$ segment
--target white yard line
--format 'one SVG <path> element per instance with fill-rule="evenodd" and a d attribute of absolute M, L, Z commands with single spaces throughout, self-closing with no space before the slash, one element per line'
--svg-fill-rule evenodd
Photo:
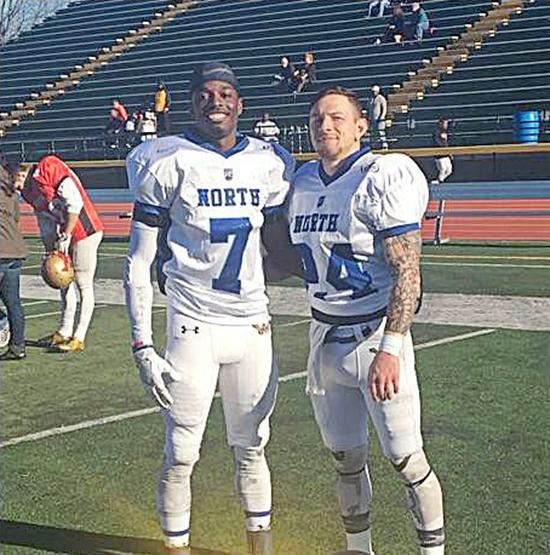
<path fill-rule="evenodd" d="M 526 260 L 546 261 L 550 261 L 550 257 L 546 256 L 520 256 L 512 255 L 508 256 L 504 255 L 478 255 L 440 254 L 426 254 L 422 253 L 422 258 L 451 259 L 469 259 L 492 260 L 521 260 L 528 261 Z"/>
<path fill-rule="evenodd" d="M 71 425 L 57 427 L 13 438 L 0 443 L 0 449 L 7 447 L 30 442 L 55 436 L 63 435 L 70 432 L 82 430 L 122 421 L 159 412 L 158 407 L 150 407 L 152 408 L 141 409 L 98 419 L 86 421 Z M 415 350 L 419 350 L 469 339 L 493 333 L 497 330 L 494 329 L 484 329 L 478 331 L 462 334 L 428 342 L 415 346 Z M 284 383 L 307 377 L 307 372 L 303 371 L 279 377 L 279 382 Z M 305 320 L 290 323 L 290 324 L 305 323 Z M 278 327 L 288 326 L 288 323 Z"/>
<path fill-rule="evenodd" d="M 35 314 L 28 316 L 25 317 L 26 320 L 34 319 L 61 314 L 61 311 L 53 311 L 51 312 L 50 312 Z M 103 304 L 101 305 L 96 305 L 93 310 L 103 308 L 110 306 L 110 305 Z"/>
<path fill-rule="evenodd" d="M 40 301 L 24 302 L 23 301 L 22 306 L 27 307 L 32 306 L 49 303 L 51 301 L 45 300 L 38 300 Z"/>
<path fill-rule="evenodd" d="M 428 265 L 435 266 L 443 266 L 476 267 L 491 267 L 512 268 L 535 269 L 550 269 L 550 264 L 543 265 L 527 264 L 522 265 L 520 264 L 513 264 L 491 263 L 479 263 L 457 262 L 456 263 L 450 262 L 438 262 L 424 261 L 424 260 L 420 262 L 424 266 Z"/>

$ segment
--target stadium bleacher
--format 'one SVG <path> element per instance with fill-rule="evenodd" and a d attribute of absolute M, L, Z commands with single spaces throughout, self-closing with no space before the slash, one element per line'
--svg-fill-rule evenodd
<path fill-rule="evenodd" d="M 315 51 L 319 86 L 335 81 L 355 89 L 364 101 L 369 97 L 370 86 L 377 82 L 388 92 L 431 57 L 493 6 L 491 1 L 466 0 L 459 3 L 448 0 L 424 0 L 423 5 L 429 14 L 436 32 L 419 44 L 374 44 L 387 25 L 388 18 L 365 20 L 365 4 L 352 0 L 328 2 L 316 0 L 276 1 L 252 0 L 201 0 L 158 32 L 86 79 L 30 118 L 24 118 L 19 126 L 10 129 L 3 141 L 6 152 L 20 150 L 24 142 L 26 155 L 33 158 L 53 147 L 57 150 L 70 149 L 76 157 L 84 144 L 101 136 L 113 97 L 121 97 L 130 110 L 140 107 L 154 92 L 157 80 L 162 77 L 172 92 L 172 123 L 176 131 L 188 123 L 187 86 L 192 66 L 199 62 L 218 58 L 232 64 L 241 80 L 246 109 L 241 125 L 248 132 L 259 115 L 267 109 L 281 126 L 303 126 L 307 121 L 307 107 L 315 92 L 307 91 L 295 98 L 275 91 L 269 84 L 281 55 L 287 55 L 298 64 L 307 50 Z M 423 146 L 429 143 L 435 120 L 442 112 L 456 121 L 460 135 L 479 144 L 510 141 L 511 127 L 500 129 L 501 121 L 510 122 L 517 103 L 550 101 L 550 84 L 544 75 L 550 65 L 550 50 L 543 48 L 542 36 L 548 31 L 548 7 L 540 0 L 534 0 L 467 61 L 442 80 L 438 88 L 428 91 L 423 102 L 413 102 L 409 114 L 396 117 L 389 135 L 402 146 Z M 73 5 L 9 46 L 0 54 L 6 76 L 0 95 L 0 106 L 8 106 L 98 50 L 103 45 L 119 37 L 158 10 L 169 6 L 167 1 L 142 0 L 129 4 L 118 0 L 98 2 L 84 1 Z M 525 82 L 521 87 L 511 84 L 517 76 Z M 494 128 L 489 131 L 487 118 L 493 118 Z M 534 72 L 524 61 L 537 65 Z M 517 73 L 518 65 L 523 67 L 523 73 Z"/>
<path fill-rule="evenodd" d="M 550 104 L 550 51 L 546 38 L 550 30 L 550 5 L 537 1 L 528 4 L 520 17 L 512 18 L 507 26 L 499 30 L 493 38 L 488 40 L 479 51 L 475 50 L 467 62 L 455 68 L 452 74 L 445 77 L 437 88 L 429 92 L 422 101 L 415 101 L 407 116 L 394 121 L 393 133 L 403 146 L 431 146 L 431 138 L 437 118 L 444 116 L 452 120 L 454 124 L 453 135 L 457 144 L 464 145 L 510 143 L 514 141 L 514 125 L 513 118 L 516 111 L 523 109 L 541 110 Z"/>

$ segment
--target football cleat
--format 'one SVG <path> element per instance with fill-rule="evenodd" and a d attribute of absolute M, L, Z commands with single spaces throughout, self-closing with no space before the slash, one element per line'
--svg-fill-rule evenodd
<path fill-rule="evenodd" d="M 69 340 L 56 346 L 55 349 L 58 352 L 80 352 L 84 351 L 85 347 L 85 342 L 74 337 Z"/>
<path fill-rule="evenodd" d="M 74 269 L 72 261 L 69 256 L 58 251 L 53 251 L 48 253 L 43 260 L 41 268 L 41 274 L 45 282 L 51 287 L 55 289 L 66 289 L 72 282 L 74 278 Z"/>
<path fill-rule="evenodd" d="M 70 338 L 64 336 L 57 331 L 54 332 L 54 333 L 38 339 L 37 344 L 39 347 L 43 347 L 48 348 L 55 347 L 64 343 L 68 342 Z"/>

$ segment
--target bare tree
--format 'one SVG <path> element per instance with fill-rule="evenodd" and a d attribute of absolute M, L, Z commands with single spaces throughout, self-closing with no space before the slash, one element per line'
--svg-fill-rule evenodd
<path fill-rule="evenodd" d="M 51 15 L 60 8 L 68 4 L 71 0 L 0 0 L 0 47 L 4 46 L 10 41 L 18 37 L 23 32 L 29 29 L 47 17 Z"/>

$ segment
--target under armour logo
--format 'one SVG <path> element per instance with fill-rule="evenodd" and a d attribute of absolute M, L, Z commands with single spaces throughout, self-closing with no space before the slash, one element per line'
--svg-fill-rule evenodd
<path fill-rule="evenodd" d="M 323 205 L 326 198 L 326 196 L 320 196 L 317 203 L 317 208 L 319 208 Z"/>
<path fill-rule="evenodd" d="M 193 332 L 196 334 L 200 333 L 199 332 L 199 328 L 200 327 L 196 326 L 193 328 L 189 328 L 182 324 L 181 329 L 182 334 L 184 334 L 189 331 L 189 332 Z"/>

